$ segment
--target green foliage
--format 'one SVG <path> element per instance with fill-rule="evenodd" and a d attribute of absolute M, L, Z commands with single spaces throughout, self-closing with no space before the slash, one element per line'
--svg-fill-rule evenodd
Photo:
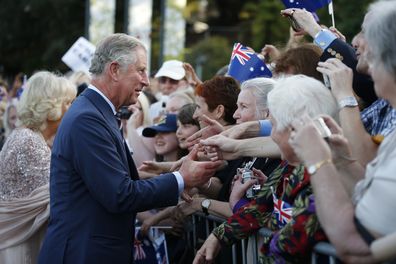
<path fill-rule="evenodd" d="M 207 80 L 213 77 L 218 70 L 225 65 L 229 63 L 230 58 L 232 50 L 232 44 L 229 43 L 226 38 L 217 36 L 207 38 L 199 42 L 187 50 L 186 49 L 185 60 L 191 64 L 197 71 L 199 74 L 199 67 L 196 66 L 201 64 L 202 68 L 202 73 L 201 80 Z"/>
<path fill-rule="evenodd" d="M 336 28 L 346 36 L 347 42 L 351 42 L 353 37 L 360 31 L 364 16 L 367 10 L 368 5 L 375 1 L 371 0 L 361 0 L 358 5 L 354 2 L 349 0 L 334 0 L 333 3 L 335 20 L 335 24 Z M 328 8 L 321 8 L 317 13 L 320 18 L 320 23 L 325 25 L 329 27 L 332 26 L 331 17 L 328 13 Z"/>
<path fill-rule="evenodd" d="M 161 15 L 160 8 L 160 1 L 154 1 L 153 4 L 153 8 L 152 27 L 151 36 L 150 36 L 152 41 L 151 46 L 151 70 L 153 73 L 153 70 L 158 70 L 161 66 L 159 62 L 160 50 L 160 26 L 161 22 L 160 15 Z"/>
<path fill-rule="evenodd" d="M 74 0 L 59 0 L 55 1 L 39 0 L 32 1 L 26 0 L 15 1 L 13 0 L 3 0 L 0 10 L 0 32 L 2 32 L 0 39 L 0 65 L 3 65 L 8 74 L 15 74 L 16 72 L 23 71 L 29 74 L 36 70 L 43 69 L 65 71 L 69 69 L 61 62 L 61 58 L 67 50 L 76 40 L 79 36 L 83 35 L 84 25 L 84 1 Z"/>
<path fill-rule="evenodd" d="M 63 55 L 76 39 L 84 34 L 85 0 L 59 0 L 55 1 L 47 0 L 3 0 L 0 10 L 0 69 L 2 65 L 10 76 L 22 70 L 30 75 L 34 70 L 44 69 L 65 72 L 70 69 L 60 61 Z M 233 42 L 240 42 L 253 48 L 258 52 L 267 43 L 283 46 L 287 41 L 289 34 L 288 30 L 289 26 L 288 20 L 278 15 L 284 7 L 281 0 L 208 0 L 206 10 L 202 9 L 201 0 L 189 0 L 187 7 L 183 12 L 187 21 L 191 24 L 195 21 L 207 22 L 211 28 L 204 34 L 212 36 L 196 44 L 196 39 L 202 39 L 203 35 L 194 35 L 195 33 L 187 32 L 188 44 L 185 58 L 195 66 L 198 61 L 205 57 L 203 71 L 203 79 L 211 78 L 220 67 L 228 63 Z M 359 30 L 367 7 L 374 0 L 361 0 L 358 5 L 354 1 L 346 0 L 333 0 L 336 26 L 347 38 L 348 43 Z M 151 61 L 152 69 L 158 69 L 160 48 L 159 44 L 160 22 L 159 1 L 153 1 L 152 57 Z M 331 18 L 328 14 L 327 8 L 323 8 L 317 11 L 322 23 L 331 26 Z"/>
<path fill-rule="evenodd" d="M 280 15 L 280 12 L 284 7 L 280 0 L 265 0 L 258 3 L 246 3 L 242 12 L 243 16 L 250 31 L 250 34 L 245 37 L 246 39 L 244 43 L 259 52 L 265 44 L 284 45 L 288 41 L 289 33 L 289 24 L 288 20 Z"/>

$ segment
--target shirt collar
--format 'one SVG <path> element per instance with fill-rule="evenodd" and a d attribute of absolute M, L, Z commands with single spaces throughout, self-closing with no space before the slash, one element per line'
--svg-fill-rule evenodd
<path fill-rule="evenodd" d="M 117 112 L 114 105 L 112 103 L 100 90 L 91 84 L 87 86 L 89 87 L 88 88 L 93 90 L 97 92 L 108 104 L 111 108 L 115 116 Z"/>

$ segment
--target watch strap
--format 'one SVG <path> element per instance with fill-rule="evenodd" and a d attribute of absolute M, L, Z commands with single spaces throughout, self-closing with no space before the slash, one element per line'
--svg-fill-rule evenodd
<path fill-rule="evenodd" d="M 201 203 L 201 207 L 203 212 L 205 215 L 209 215 L 209 213 L 208 209 L 210 205 L 210 200 L 208 199 L 204 199 Z M 205 201 L 206 202 L 208 203 L 208 206 L 204 206 Z"/>

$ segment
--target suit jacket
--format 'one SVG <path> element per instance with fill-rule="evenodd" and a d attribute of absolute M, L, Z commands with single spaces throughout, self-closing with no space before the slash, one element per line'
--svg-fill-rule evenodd
<path fill-rule="evenodd" d="M 91 89 L 86 89 L 75 101 L 65 115 L 58 130 L 52 150 L 50 174 L 50 203 L 51 209 L 48 229 L 39 258 L 39 263 L 132 263 L 134 228 L 136 212 L 143 211 L 151 208 L 175 205 L 178 200 L 178 185 L 174 174 L 165 174 L 149 180 L 139 180 L 136 168 L 119 130 L 118 124 L 110 107 L 98 93 Z"/>
<path fill-rule="evenodd" d="M 340 59 L 342 62 L 353 70 L 353 87 L 354 91 L 365 103 L 365 107 L 370 105 L 379 98 L 375 95 L 374 85 L 371 77 L 365 74 L 360 73 L 356 71 L 356 66 L 358 61 L 356 55 L 355 50 L 347 43 L 337 38 L 333 41 L 331 43 L 328 48 L 325 49 L 321 56 L 320 61 L 325 61 L 330 58 L 334 57 Z"/>

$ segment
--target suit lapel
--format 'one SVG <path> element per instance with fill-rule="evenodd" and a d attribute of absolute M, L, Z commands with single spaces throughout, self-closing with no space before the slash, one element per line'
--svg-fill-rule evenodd
<path fill-rule="evenodd" d="M 120 130 L 119 129 L 116 117 L 115 117 L 111 108 L 107 102 L 102 97 L 102 96 L 95 91 L 91 89 L 85 89 L 83 93 L 80 95 L 87 97 L 95 106 L 98 110 L 103 116 L 105 120 L 113 129 L 118 130 Z"/>
<path fill-rule="evenodd" d="M 130 153 L 129 148 L 124 139 L 124 144 L 126 151 L 126 155 L 129 167 L 129 169 L 130 175 L 133 180 L 139 180 L 139 175 L 134 162 L 131 154 Z"/>
<path fill-rule="evenodd" d="M 134 180 L 138 180 L 139 178 L 137 170 L 132 157 L 120 130 L 116 117 L 115 117 L 111 108 L 108 104 L 102 97 L 102 96 L 95 91 L 91 89 L 85 89 L 81 95 L 87 97 L 95 106 L 98 110 L 103 116 L 106 122 L 109 126 L 118 140 L 120 146 L 123 151 L 120 154 L 123 160 L 127 165 L 129 172 L 130 177 Z"/>

